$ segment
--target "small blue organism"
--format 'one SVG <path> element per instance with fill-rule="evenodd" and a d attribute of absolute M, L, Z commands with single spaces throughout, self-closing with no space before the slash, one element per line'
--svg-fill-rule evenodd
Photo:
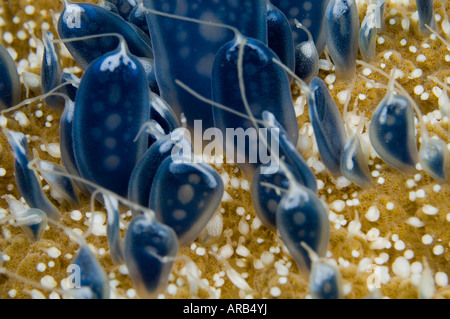
<path fill-rule="evenodd" d="M 178 239 L 176 234 L 173 229 L 155 220 L 154 216 L 148 212 L 144 212 L 144 214 L 134 217 L 129 225 L 124 238 L 124 251 L 125 263 L 138 294 L 142 298 L 155 298 L 158 294 L 166 289 L 172 267 L 178 252 Z"/>
<path fill-rule="evenodd" d="M 21 94 L 21 90 L 19 76 L 17 72 L 16 66 L 11 56 L 4 46 L 0 42 L 0 75 L 1 73 L 0 82 L 0 110 L 8 108 L 14 106 L 20 102 Z"/>
<path fill-rule="evenodd" d="M 295 74 L 306 83 L 310 83 L 310 82 L 314 77 L 318 76 L 319 70 L 319 56 L 310 31 L 297 21 L 295 21 L 297 28 L 302 30 L 308 35 L 308 39 L 299 43 L 295 47 Z"/>
<path fill-rule="evenodd" d="M 118 265 L 122 264 L 124 260 L 122 240 L 120 232 L 120 222 L 119 207 L 119 203 L 118 199 L 110 194 L 103 194 L 103 197 L 107 214 L 107 232 L 108 246 L 110 250 L 111 258 L 114 264 Z"/>
<path fill-rule="evenodd" d="M 427 35 L 431 34 L 430 30 L 425 26 L 429 26 L 432 30 L 436 28 L 436 22 L 434 12 L 434 0 L 416 0 L 417 10 L 418 8 L 419 22 L 419 29 L 422 34 Z"/>
<path fill-rule="evenodd" d="M 339 78 L 346 79 L 350 79 L 354 77 L 356 73 L 356 61 L 358 53 L 358 36 L 360 28 L 358 12 L 355 0 L 331 0 L 326 11 L 324 25 L 327 47 L 335 65 L 336 70 L 336 74 Z"/>
<path fill-rule="evenodd" d="M 361 145 L 361 139 L 359 134 L 353 134 L 352 136 L 348 137 L 344 145 L 343 149 L 341 153 L 340 166 L 342 175 L 356 185 L 362 188 L 368 188 L 371 184 L 371 174 L 364 155 Z"/>

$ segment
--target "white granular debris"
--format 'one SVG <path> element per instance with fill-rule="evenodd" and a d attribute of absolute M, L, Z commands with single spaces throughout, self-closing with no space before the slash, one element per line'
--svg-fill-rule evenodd
<path fill-rule="evenodd" d="M 0 176 L 2 177 L 6 175 L 6 170 L 4 168 L 0 168 Z"/>
<path fill-rule="evenodd" d="M 374 178 L 375 176 L 375 178 L 380 176 L 380 172 L 377 170 L 375 170 L 371 172 L 371 174 Z"/>
<path fill-rule="evenodd" d="M 14 114 L 15 121 L 16 120 L 19 124 L 20 126 L 24 127 L 28 127 L 30 124 L 30 122 L 28 118 L 23 112 L 19 111 Z"/>
<path fill-rule="evenodd" d="M 432 243 L 434 239 L 433 238 L 431 235 L 427 234 L 423 236 L 422 237 L 422 243 L 426 245 L 428 245 Z"/>
<path fill-rule="evenodd" d="M 29 293 L 32 299 L 46 299 L 45 295 L 43 293 L 36 289 L 34 289 L 29 292 Z"/>
<path fill-rule="evenodd" d="M 417 261 L 416 261 L 411 264 L 411 273 L 416 274 L 421 274 L 423 270 L 423 266 L 421 262 Z"/>
<path fill-rule="evenodd" d="M 123 275 L 128 275 L 129 272 L 127 266 L 123 264 L 119 266 L 119 272 Z"/>
<path fill-rule="evenodd" d="M 439 211 L 436 207 L 432 206 L 433 205 L 426 204 L 422 209 L 423 212 L 428 215 L 436 215 Z"/>
<path fill-rule="evenodd" d="M 13 42 L 14 38 L 12 34 L 13 33 L 8 32 L 4 32 L 3 35 L 3 39 L 7 44 L 11 44 Z"/>
<path fill-rule="evenodd" d="M 389 201 L 386 205 L 387 210 L 393 210 L 395 206 L 394 203 L 390 202 Z"/>
<path fill-rule="evenodd" d="M 261 255 L 260 259 L 263 264 L 267 266 L 271 265 L 274 261 L 274 255 L 272 253 L 268 252 L 263 252 Z"/>
<path fill-rule="evenodd" d="M 368 210 L 365 216 L 369 221 L 374 222 L 378 221 L 379 217 L 380 217 L 380 213 L 379 209 L 375 206 L 371 206 Z"/>
<path fill-rule="evenodd" d="M 437 245 L 433 247 L 433 254 L 437 256 L 442 255 L 444 252 L 444 247 L 441 245 Z"/>
<path fill-rule="evenodd" d="M 280 296 L 281 295 L 281 291 L 280 288 L 276 287 L 272 287 L 270 290 L 270 292 L 271 296 L 275 298 Z"/>
<path fill-rule="evenodd" d="M 25 5 L 24 12 L 28 15 L 33 15 L 35 12 L 35 7 L 32 5 L 27 5 L 26 7 Z"/>
<path fill-rule="evenodd" d="M 243 235 L 244 236 L 248 235 L 250 227 L 249 226 L 247 222 L 243 219 L 241 219 L 238 225 L 238 227 L 239 233 Z"/>
<path fill-rule="evenodd" d="M 264 265 L 260 259 L 256 259 L 255 261 L 254 259 L 253 265 L 254 269 L 259 270 L 264 269 L 265 266 Z"/>
<path fill-rule="evenodd" d="M 75 210 L 70 213 L 70 215 L 72 220 L 76 221 L 80 221 L 82 218 L 82 214 L 79 210 Z"/>
<path fill-rule="evenodd" d="M 406 187 L 410 189 L 416 186 L 416 184 L 414 180 L 412 179 L 408 179 L 406 182 Z"/>
<path fill-rule="evenodd" d="M 260 244 L 264 242 L 264 239 L 260 238 L 259 236 L 256 241 L 257 241 L 258 244 Z"/>
<path fill-rule="evenodd" d="M 250 190 L 250 188 L 248 180 L 243 179 L 241 182 L 241 188 L 244 190 Z"/>
<path fill-rule="evenodd" d="M 449 283 L 448 275 L 446 273 L 442 272 L 436 272 L 435 277 L 435 281 L 436 285 L 441 286 L 439 287 L 444 287 L 448 285 Z"/>
<path fill-rule="evenodd" d="M 371 75 L 373 71 L 369 68 L 364 68 L 362 72 L 364 76 L 368 76 Z"/>
<path fill-rule="evenodd" d="M 419 218 L 415 217 L 411 217 L 407 220 L 407 224 L 409 224 L 411 226 L 418 228 L 423 227 L 425 225 Z"/>
<path fill-rule="evenodd" d="M 425 198 L 426 196 L 425 190 L 421 189 L 420 189 L 416 191 L 416 197 L 419 198 Z"/>
<path fill-rule="evenodd" d="M 8 294 L 10 298 L 15 298 L 17 294 L 17 291 L 14 289 L 12 289 L 8 291 Z"/>
<path fill-rule="evenodd" d="M 330 208 L 334 210 L 334 211 L 339 213 L 343 211 L 345 209 L 346 203 L 344 201 L 340 200 L 335 200 L 330 204 Z"/>
<path fill-rule="evenodd" d="M 396 242 L 397 241 L 399 240 L 399 235 L 397 234 L 393 234 L 391 237 L 392 241 Z"/>
<path fill-rule="evenodd" d="M 352 253 L 352 257 L 356 258 L 360 257 L 360 255 L 359 251 L 355 250 L 352 250 L 351 255 Z"/>
<path fill-rule="evenodd" d="M 370 241 L 374 241 L 379 238 L 380 234 L 380 233 L 379 229 L 375 228 L 371 228 L 367 233 L 367 240 Z"/>
<path fill-rule="evenodd" d="M 425 90 L 423 86 L 421 85 L 417 85 L 414 89 L 414 93 L 417 95 L 422 95 L 420 94 L 424 93 Z"/>
<path fill-rule="evenodd" d="M 378 44 L 380 44 L 380 45 L 385 43 L 385 39 L 384 38 L 380 36 L 377 40 Z"/>
<path fill-rule="evenodd" d="M 284 285 L 287 284 L 288 280 L 287 277 L 280 277 L 278 281 L 280 285 Z"/>
<path fill-rule="evenodd" d="M 288 276 L 289 274 L 289 270 L 285 265 L 279 264 L 275 264 L 275 266 L 277 270 L 277 274 L 280 276 Z"/>
<path fill-rule="evenodd" d="M 408 42 L 407 41 L 406 39 L 402 39 L 400 42 L 401 46 L 406 46 Z"/>
<path fill-rule="evenodd" d="M 416 197 L 416 192 L 412 191 L 410 192 L 409 193 L 409 200 L 413 202 L 414 201 L 416 200 L 417 196 Z"/>
<path fill-rule="evenodd" d="M 227 259 L 231 257 L 233 255 L 234 251 L 232 247 L 232 246 L 227 244 L 227 245 L 222 246 L 219 250 L 219 254 L 225 259 Z"/>
<path fill-rule="evenodd" d="M 403 251 L 406 247 L 405 243 L 401 240 L 398 240 L 396 243 L 395 241 L 394 248 L 399 251 Z"/>
<path fill-rule="evenodd" d="M 392 265 L 392 269 L 393 273 L 400 277 L 405 279 L 409 277 L 411 270 L 410 264 L 408 260 L 406 258 L 402 257 L 397 257 L 393 264 Z"/>
<path fill-rule="evenodd" d="M 385 182 L 385 178 L 383 177 L 379 177 L 377 181 L 378 184 L 383 185 Z"/>
<path fill-rule="evenodd" d="M 193 252 L 197 247 L 196 243 L 192 243 L 190 247 L 190 248 Z"/>
<path fill-rule="evenodd" d="M 236 213 L 240 216 L 243 216 L 245 213 L 245 208 L 241 207 L 239 207 L 236 209 Z"/>
<path fill-rule="evenodd" d="M 202 247 L 198 247 L 196 250 L 196 254 L 199 256 L 204 256 L 206 253 L 206 249 Z"/>
<path fill-rule="evenodd" d="M 416 174 L 414 175 L 414 179 L 416 182 L 420 182 L 422 179 L 422 175 L 420 174 Z"/>
<path fill-rule="evenodd" d="M 128 298 L 132 298 L 136 297 L 137 294 L 135 289 L 128 289 L 126 293 L 126 294 Z M 169 289 L 168 292 L 170 295 Z"/>
<path fill-rule="evenodd" d="M 384 252 L 380 253 L 378 257 L 374 258 L 375 263 L 378 265 L 382 265 L 386 263 L 389 259 L 389 254 L 388 254 Z"/>
<path fill-rule="evenodd" d="M 46 288 L 52 289 L 56 287 L 57 286 L 57 282 L 55 280 L 52 276 L 46 275 L 40 281 L 41 284 Z"/>
<path fill-rule="evenodd" d="M 175 296 L 177 294 L 178 288 L 175 284 L 169 284 L 167 288 L 167 293 L 172 296 Z"/>
<path fill-rule="evenodd" d="M 450 213 L 447 213 L 446 218 L 447 222 L 450 222 Z"/>
<path fill-rule="evenodd" d="M 322 190 L 325 186 L 325 183 L 321 180 L 318 179 L 317 182 L 317 186 L 318 190 Z"/>
<path fill-rule="evenodd" d="M 366 258 L 361 259 L 358 265 L 358 271 L 360 272 L 364 272 L 368 271 L 370 267 L 373 263 L 372 259 L 368 257 L 364 257 Z"/>
<path fill-rule="evenodd" d="M 44 272 L 46 269 L 46 265 L 43 263 L 38 263 L 37 268 L 36 266 L 37 271 L 42 272 Z"/>
<path fill-rule="evenodd" d="M 335 184 L 337 189 L 340 190 L 351 185 L 353 183 L 346 178 L 342 176 L 341 176 L 336 179 Z"/>
<path fill-rule="evenodd" d="M 103 248 L 99 248 L 98 252 L 99 256 L 104 256 L 106 254 L 106 250 Z"/>
<path fill-rule="evenodd" d="M 409 49 L 409 51 L 413 53 L 417 53 L 418 50 L 417 47 L 413 46 L 410 46 Z"/>
<path fill-rule="evenodd" d="M 238 189 L 240 185 L 240 182 L 238 178 L 232 177 L 230 181 L 231 186 L 236 189 Z"/>
<path fill-rule="evenodd" d="M 411 73 L 410 78 L 413 79 L 421 77 L 423 74 L 423 73 L 422 69 L 416 69 L 412 72 Z"/>
<path fill-rule="evenodd" d="M 55 247 L 52 247 L 46 250 L 46 251 L 49 257 L 57 259 L 55 258 L 57 258 L 61 255 L 61 251 Z"/>
<path fill-rule="evenodd" d="M 427 59 L 426 55 L 423 54 L 419 54 L 416 59 L 417 62 L 425 62 Z"/>

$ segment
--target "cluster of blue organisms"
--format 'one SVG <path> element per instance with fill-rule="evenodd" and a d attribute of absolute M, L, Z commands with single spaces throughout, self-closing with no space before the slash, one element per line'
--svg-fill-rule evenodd
<path fill-rule="evenodd" d="M 325 257 L 330 239 L 330 225 L 326 208 L 319 198 L 315 177 L 296 147 L 299 133 L 291 92 L 293 82 L 307 95 L 310 118 L 322 162 L 333 177 L 343 176 L 361 188 L 371 187 L 371 176 L 357 135 L 349 136 L 338 108 L 324 81 L 319 76 L 319 57 L 326 49 L 333 62 L 338 78 L 351 80 L 355 77 L 359 51 L 366 64 L 374 59 L 376 34 L 383 29 L 385 0 L 374 1 L 361 26 L 355 0 L 292 1 L 286 0 L 201 1 L 149 0 L 105 0 L 96 4 L 71 2 L 66 0 L 58 21 L 58 39 L 49 31 L 43 33 L 44 53 L 41 75 L 45 104 L 60 114 L 60 142 L 62 165 L 31 158 L 25 134 L 3 129 L 13 150 L 16 185 L 30 208 L 13 216 L 34 240 L 39 240 L 48 222 L 71 233 L 58 223 L 61 214 L 41 189 L 36 173 L 40 173 L 52 188 L 58 189 L 73 206 L 79 205 L 79 191 L 106 205 L 107 214 L 107 236 L 112 259 L 115 264 L 125 263 L 138 294 L 141 298 L 151 298 L 164 291 L 179 249 L 196 239 L 219 207 L 225 188 L 220 175 L 207 163 L 193 160 L 196 155 L 185 133 L 186 129 L 195 134 L 195 121 L 201 120 L 203 130 L 213 127 L 224 132 L 228 129 L 266 128 L 278 131 L 277 143 L 270 143 L 259 135 L 250 136 L 245 147 L 234 139 L 225 138 L 222 144 L 225 154 L 232 154 L 239 167 L 251 183 L 251 194 L 256 214 L 268 228 L 277 231 L 302 272 L 310 275 L 310 293 L 317 298 L 342 298 L 341 276 L 338 269 L 327 262 Z M 414 172 L 416 164 L 420 162 L 428 174 L 439 181 L 448 182 L 448 152 L 444 142 L 429 138 L 423 125 L 421 150 L 416 145 L 414 113 L 420 112 L 414 102 L 395 80 L 395 74 L 391 74 L 388 92 L 373 114 L 370 125 L 370 141 L 379 156 L 390 166 L 407 174 Z M 72 262 L 82 268 L 81 289 L 70 292 L 77 298 L 109 298 L 107 277 L 82 238 L 78 241 L 81 249 Z M 6 112 L 20 103 L 21 91 L 16 67 L 5 48 L 0 45 L 0 105 Z M 421 32 L 428 34 L 435 26 L 432 1 L 417 0 Z M 63 72 L 58 51 L 59 43 L 63 43 L 84 72 L 81 78 Z M 275 173 L 260 161 L 250 161 L 252 145 L 267 145 L 279 166 Z M 131 207 L 133 217 L 122 240 L 119 229 L 119 212 L 122 205 Z"/>

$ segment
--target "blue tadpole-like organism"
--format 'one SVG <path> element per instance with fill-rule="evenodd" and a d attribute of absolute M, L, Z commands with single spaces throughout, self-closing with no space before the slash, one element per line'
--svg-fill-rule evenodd
<path fill-rule="evenodd" d="M 126 41 L 131 53 L 139 57 L 153 58 L 153 53 L 150 40 L 135 30 L 142 31 L 125 21 L 115 14 L 97 5 L 88 3 L 77 3 L 66 1 L 64 9 L 58 21 L 58 33 L 61 39 L 77 38 L 92 35 L 111 33 L 118 33 L 122 35 Z M 93 38 L 82 41 L 67 42 L 66 46 L 69 51 L 78 64 L 84 69 L 97 58 L 107 53 L 116 49 L 119 43 L 118 37 L 110 36 Z"/>
<path fill-rule="evenodd" d="M 124 240 L 124 251 L 125 263 L 138 294 L 142 298 L 155 298 L 158 294 L 166 289 L 172 267 L 178 252 L 178 239 L 176 234 L 172 228 L 158 222 L 150 212 L 144 212 L 144 214 L 133 217 L 133 218 L 127 229 Z"/>
<path fill-rule="evenodd" d="M 297 29 L 301 29 L 308 35 L 308 39 L 299 43 L 295 47 L 295 74 L 306 83 L 310 83 L 311 80 L 318 75 L 319 71 L 319 55 L 311 34 L 309 30 L 300 23 L 296 21 L 296 25 Z"/>
<path fill-rule="evenodd" d="M 17 72 L 16 66 L 11 56 L 4 46 L 0 42 L 0 75 L 1 73 L 0 82 L 0 110 L 8 108 L 14 106 L 20 102 L 21 94 L 21 90 L 19 76 Z"/>
<path fill-rule="evenodd" d="M 27 166 L 30 163 L 28 142 L 26 136 L 20 132 L 16 132 L 4 129 L 4 132 L 13 150 L 15 159 L 14 164 L 15 179 L 17 187 L 20 193 L 31 208 L 38 208 L 45 212 L 50 219 L 58 220 L 61 216 L 58 210 L 45 195 L 43 191 L 36 173 Z"/>
<path fill-rule="evenodd" d="M 242 114 L 248 114 L 247 105 L 255 119 L 261 120 L 263 111 L 268 111 L 272 113 L 280 124 L 286 131 L 292 142 L 296 145 L 298 138 L 298 123 L 295 115 L 288 77 L 285 70 L 279 67 L 272 59 L 279 60 L 274 52 L 263 43 L 255 39 L 245 37 L 238 34 L 235 38 L 220 49 L 216 56 L 213 71 L 212 84 L 214 101 L 225 106 L 229 106 Z M 233 134 L 225 134 L 224 142 L 224 149 L 226 153 L 243 171 L 247 178 L 251 179 L 256 169 L 262 164 L 266 164 L 265 155 L 270 155 L 270 150 L 266 149 L 265 145 L 261 145 L 258 131 L 253 122 L 241 116 L 219 108 L 213 108 L 215 126 L 222 132 L 229 132 L 230 128 L 235 129 L 234 133 L 248 136 L 240 136 L 237 141 Z"/>
<path fill-rule="evenodd" d="M 355 0 L 331 0 L 326 10 L 324 26 L 327 46 L 329 52 L 335 65 L 337 76 L 344 79 L 353 78 L 356 72 L 356 61 L 358 53 L 358 36 L 360 28 L 359 17 Z"/>
<path fill-rule="evenodd" d="M 277 55 L 282 63 L 288 67 L 289 69 L 294 70 L 295 66 L 295 61 L 294 44 L 290 25 L 289 21 L 282 11 L 276 7 L 269 1 L 267 3 L 267 18 L 268 40 L 268 45 Z"/>
<path fill-rule="evenodd" d="M 95 60 L 85 71 L 78 90 L 76 99 L 72 126 L 73 146 L 76 163 L 80 176 L 112 191 L 121 196 L 126 196 L 127 192 L 129 179 L 134 168 L 148 146 L 148 141 L 145 136 L 141 136 L 134 141 L 144 123 L 150 119 L 150 104 L 149 100 L 150 92 L 147 82 L 145 72 L 139 61 L 129 52 L 125 41 L 120 41 L 119 48 Z"/>
<path fill-rule="evenodd" d="M 290 22 L 295 46 L 305 41 L 308 41 L 308 36 L 303 31 L 298 29 L 296 26 L 295 20 L 299 21 L 303 25 L 311 32 L 311 33 L 319 55 L 322 53 L 325 47 L 324 21 L 325 11 L 330 0 L 270 0 L 274 5 L 284 12 Z"/>
<path fill-rule="evenodd" d="M 41 83 L 43 94 L 47 93 L 52 90 L 60 84 L 61 84 L 62 66 L 60 61 L 59 52 L 56 44 L 51 42 L 54 38 L 54 36 L 51 31 L 44 31 L 42 39 L 44 46 L 44 52 L 41 70 Z M 54 110 L 60 113 L 64 107 L 65 101 L 61 96 L 47 96 L 44 101 L 47 105 Z"/>
<path fill-rule="evenodd" d="M 309 112 L 310 120 L 314 130 L 314 134 L 317 142 L 319 153 L 324 164 L 331 173 L 336 176 L 341 175 L 341 155 L 346 138 L 345 126 L 337 106 L 326 85 L 321 78 L 315 77 L 311 82 L 309 87 L 310 91 L 308 95 L 309 105 Z"/>
<path fill-rule="evenodd" d="M 153 210 L 157 219 L 174 230 L 177 235 L 180 247 L 185 245 L 195 240 L 213 216 L 220 204 L 223 196 L 224 186 L 220 175 L 209 164 L 202 162 L 191 162 L 191 157 L 187 154 L 180 155 L 176 154 L 172 154 L 162 162 L 156 173 L 150 194 L 149 208 Z"/>
<path fill-rule="evenodd" d="M 185 1 L 182 6 L 177 0 L 160 1 L 156 0 L 143 0 L 144 6 L 152 11 L 147 12 L 147 19 L 155 55 L 156 76 L 162 98 L 172 107 L 180 119 L 182 112 L 187 120 L 187 127 L 192 134 L 194 130 L 194 120 L 202 120 L 202 130 L 214 127 L 211 105 L 200 101 L 187 92 L 176 85 L 175 80 L 190 84 L 194 91 L 207 98 L 211 99 L 211 82 L 214 60 L 217 52 L 222 46 L 233 38 L 233 34 L 228 28 L 210 24 L 230 25 L 235 27 L 245 35 L 267 43 L 266 0 L 216 1 L 209 1 L 195 0 Z M 207 23 L 198 23 L 199 19 Z"/>

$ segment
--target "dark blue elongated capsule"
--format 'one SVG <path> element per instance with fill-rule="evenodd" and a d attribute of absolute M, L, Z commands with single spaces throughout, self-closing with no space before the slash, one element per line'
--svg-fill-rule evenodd
<path fill-rule="evenodd" d="M 449 152 L 446 143 L 439 139 L 424 139 L 426 140 L 422 143 L 419 154 L 420 162 L 423 168 L 431 177 L 440 182 L 445 183 L 449 181 Z"/>
<path fill-rule="evenodd" d="M 304 242 L 320 257 L 324 257 L 327 251 L 330 238 L 330 224 L 327 210 L 317 195 L 305 187 L 297 184 L 293 185 L 293 181 L 290 180 L 291 184 L 290 188 L 281 201 L 276 216 L 276 222 L 279 233 L 282 239 L 301 271 L 308 273 L 311 269 L 312 261 L 307 250 L 300 243 Z"/>
<path fill-rule="evenodd" d="M 356 134 L 348 138 L 344 145 L 341 155 L 341 163 L 340 161 L 342 175 L 356 185 L 362 188 L 368 188 L 371 184 L 371 176 L 369 168 L 365 160 L 365 157 L 362 150 L 360 140 Z"/>
<path fill-rule="evenodd" d="M 319 55 L 322 53 L 325 47 L 324 22 L 325 11 L 330 0 L 270 0 L 274 5 L 284 12 L 290 22 L 293 34 L 293 38 L 296 45 L 308 40 L 308 36 L 296 27 L 295 20 L 296 20 L 303 24 L 311 33 Z"/>
<path fill-rule="evenodd" d="M 80 282 L 81 288 L 88 288 L 91 293 L 87 295 L 93 299 L 109 299 L 110 293 L 109 286 L 109 282 L 104 270 L 103 269 L 96 258 L 92 253 L 87 245 L 83 244 L 80 249 L 72 263 L 74 265 L 78 266 L 78 273 L 80 276 Z"/>
<path fill-rule="evenodd" d="M 122 243 L 120 231 L 120 225 L 119 204 L 118 200 L 114 197 L 108 194 L 104 194 L 103 197 L 105 205 L 107 212 L 107 233 L 108 245 L 113 263 L 117 265 L 122 263 L 124 260 Z"/>
<path fill-rule="evenodd" d="M 142 298 L 154 298 L 166 288 L 175 258 L 178 252 L 178 240 L 175 231 L 167 226 L 158 222 L 146 214 L 133 217 L 126 232 L 124 240 L 124 251 L 125 261 L 130 275 L 138 294 Z"/>
<path fill-rule="evenodd" d="M 337 267 L 326 262 L 318 261 L 313 263 L 312 270 L 310 276 L 309 287 L 311 295 L 314 299 L 339 299 L 343 298 L 342 285 L 342 276 Z"/>
<path fill-rule="evenodd" d="M 135 25 L 148 35 L 150 36 L 150 32 L 146 18 L 146 13 L 144 5 L 142 2 L 139 2 L 135 8 L 133 9 L 128 17 L 128 21 L 131 23 Z"/>
<path fill-rule="evenodd" d="M 172 151 L 175 145 L 179 142 L 183 135 L 183 130 L 176 130 L 166 138 L 161 138 L 154 142 L 151 146 L 144 154 L 134 169 L 130 178 L 128 189 L 128 199 L 133 202 L 137 203 L 144 207 L 149 207 L 149 201 L 150 191 L 157 171 L 163 161 L 172 154 Z M 188 143 L 185 139 L 182 143 Z"/>
<path fill-rule="evenodd" d="M 325 25 L 324 25 L 327 47 L 335 65 L 337 76 L 341 78 L 353 78 L 356 71 L 356 61 L 358 53 L 358 36 L 360 28 L 359 17 L 355 0 L 331 0 L 327 8 L 325 16 Z"/>
<path fill-rule="evenodd" d="M 121 41 L 121 45 L 114 51 L 109 53 L 94 61 L 85 72 L 81 81 L 77 94 L 72 131 L 73 137 L 73 147 L 77 166 L 79 173 L 82 177 L 116 193 L 126 197 L 129 179 L 136 164 L 147 148 L 149 142 L 145 136 L 141 136 L 134 142 L 142 126 L 150 118 L 149 99 L 150 92 L 144 71 L 139 61 L 128 52 L 125 42 Z"/>
<path fill-rule="evenodd" d="M 31 208 L 26 210 L 23 214 L 16 218 L 16 221 L 24 232 L 31 240 L 35 241 L 39 241 L 42 237 L 48 224 L 48 218 L 45 212 L 39 209 Z"/>
<path fill-rule="evenodd" d="M 66 39 L 108 33 L 119 33 L 124 37 L 131 53 L 140 57 L 153 58 L 153 55 L 150 42 L 143 39 L 139 33 L 137 33 L 133 26 L 116 15 L 101 7 L 94 4 L 86 3 L 75 3 L 67 1 L 58 21 L 58 32 L 61 39 Z M 116 37 L 110 36 L 104 36 L 106 37 L 94 38 L 88 40 L 68 42 L 65 44 L 70 53 L 80 66 L 84 69 L 95 59 L 117 48 L 119 41 Z"/>
<path fill-rule="evenodd" d="M 309 101 L 309 114 L 321 159 L 329 171 L 336 176 L 341 174 L 340 167 L 341 153 L 344 148 L 346 137 L 345 127 L 338 108 L 326 85 L 321 78 L 316 77 L 311 81 L 310 88 L 310 92 L 308 97 Z"/>
<path fill-rule="evenodd" d="M 36 208 L 40 209 L 46 213 L 48 217 L 55 220 L 59 219 L 61 215 L 58 210 L 50 201 L 46 196 L 43 191 L 35 172 L 27 167 L 30 161 L 29 156 L 29 148 L 27 139 L 23 133 L 10 131 L 6 131 L 6 135 L 9 143 L 13 149 L 15 161 L 14 164 L 15 178 L 16 184 L 20 193 L 31 208 Z"/>
<path fill-rule="evenodd" d="M 289 81 L 285 71 L 272 60 L 278 58 L 272 50 L 256 39 L 238 37 L 228 43 L 217 53 L 214 65 L 212 78 L 213 100 L 223 105 L 229 106 L 234 110 L 247 115 L 245 103 L 241 94 L 239 78 L 239 53 L 241 46 L 245 43 L 243 50 L 242 68 L 243 82 L 246 91 L 245 93 L 252 115 L 258 120 L 262 120 L 262 112 L 266 110 L 272 113 L 287 133 L 292 142 L 296 145 L 298 138 L 298 123 L 295 115 Z M 226 110 L 215 108 L 213 111 L 215 126 L 226 135 L 224 139 L 224 149 L 229 158 L 233 159 L 250 180 L 255 170 L 264 162 L 262 149 L 259 140 L 257 131 L 251 121 Z M 248 135 L 244 137 L 234 138 L 236 134 Z"/>
<path fill-rule="evenodd" d="M 4 46 L 0 42 L 0 75 L 1 73 L 0 82 L 0 110 L 8 108 L 17 104 L 20 102 L 21 94 L 21 90 L 19 76 L 14 61 Z"/>
<path fill-rule="evenodd" d="M 267 17 L 268 39 L 268 45 L 277 55 L 282 63 L 294 72 L 295 64 L 294 43 L 290 26 L 289 21 L 282 11 L 268 1 L 267 4 Z"/>
<path fill-rule="evenodd" d="M 359 49 L 361 53 L 363 60 L 370 62 L 376 60 L 376 40 L 377 36 L 376 19 L 376 15 L 372 13 L 373 14 L 367 14 L 363 20 L 359 33 L 358 40 Z"/>
<path fill-rule="evenodd" d="M 211 99 L 211 80 L 214 61 L 217 52 L 222 46 L 233 38 L 233 33 L 226 28 L 185 21 L 148 12 L 147 19 L 150 30 L 155 56 L 156 77 L 158 82 L 162 98 L 172 107 L 180 119 L 182 112 L 187 120 L 187 127 L 193 136 L 194 128 L 194 120 L 202 120 L 202 128 L 205 130 L 214 126 L 211 104 L 199 100 L 178 86 L 175 80 L 190 84 L 195 92 L 206 98 Z M 258 39 L 267 44 L 266 0 L 216 1 L 191 0 L 182 2 L 175 0 L 160 1 L 156 0 L 143 0 L 144 7 L 161 12 L 199 20 L 233 26 L 246 36 Z"/>
<path fill-rule="evenodd" d="M 150 93 L 150 102 L 151 106 L 150 115 L 151 119 L 155 120 L 162 128 L 167 135 L 172 132 L 176 129 L 180 127 L 180 124 L 173 110 L 161 97 L 154 93 Z"/>
<path fill-rule="evenodd" d="M 62 72 L 60 82 L 62 84 L 69 82 L 69 81 L 74 83 L 76 84 L 72 84 L 64 85 L 60 90 L 61 93 L 64 94 L 74 102 L 76 97 L 76 93 L 79 86 L 80 81 L 82 81 L 78 77 L 71 73 Z"/>
<path fill-rule="evenodd" d="M 59 55 L 56 44 L 49 41 L 54 40 L 54 35 L 49 31 L 44 31 L 42 39 L 44 46 L 44 52 L 41 71 L 41 85 L 43 93 L 47 93 L 52 90 L 60 84 L 61 84 L 61 80 L 62 68 Z M 64 107 L 65 102 L 63 97 L 59 96 L 47 96 L 44 100 L 47 105 L 55 111 L 61 112 Z"/>
<path fill-rule="evenodd" d="M 109 2 L 115 5 L 115 6 L 118 10 L 120 15 L 123 19 L 127 20 L 130 14 L 137 5 L 138 5 L 139 1 L 137 0 L 107 0 L 107 2 Z"/>
<path fill-rule="evenodd" d="M 425 35 L 429 35 L 431 32 L 424 26 L 427 25 L 432 29 L 436 29 L 436 22 L 434 14 L 434 0 L 416 0 L 417 10 L 418 8 L 419 22 L 419 28 L 421 33 Z"/>
<path fill-rule="evenodd" d="M 154 211 L 157 219 L 161 222 L 171 227 L 177 235 L 180 247 L 185 245 L 195 240 L 210 220 L 219 206 L 223 196 L 224 186 L 220 175 L 209 165 L 205 163 L 193 163 L 186 161 L 181 157 L 171 155 L 166 158 L 158 169 L 154 181 L 150 194 L 149 208 Z"/>
<path fill-rule="evenodd" d="M 312 36 L 308 29 L 301 24 L 297 24 L 297 29 L 303 29 L 308 36 L 308 40 L 303 41 L 295 46 L 295 74 L 305 82 L 308 83 L 319 73 L 319 55 L 313 41 Z"/>
<path fill-rule="evenodd" d="M 408 174 L 415 172 L 415 166 L 418 160 L 418 153 L 415 135 L 414 115 L 414 111 L 408 99 L 401 95 L 395 95 L 392 93 L 386 95 L 374 112 L 369 127 L 369 135 L 371 144 L 377 153 L 386 163 L 392 167 Z"/>

